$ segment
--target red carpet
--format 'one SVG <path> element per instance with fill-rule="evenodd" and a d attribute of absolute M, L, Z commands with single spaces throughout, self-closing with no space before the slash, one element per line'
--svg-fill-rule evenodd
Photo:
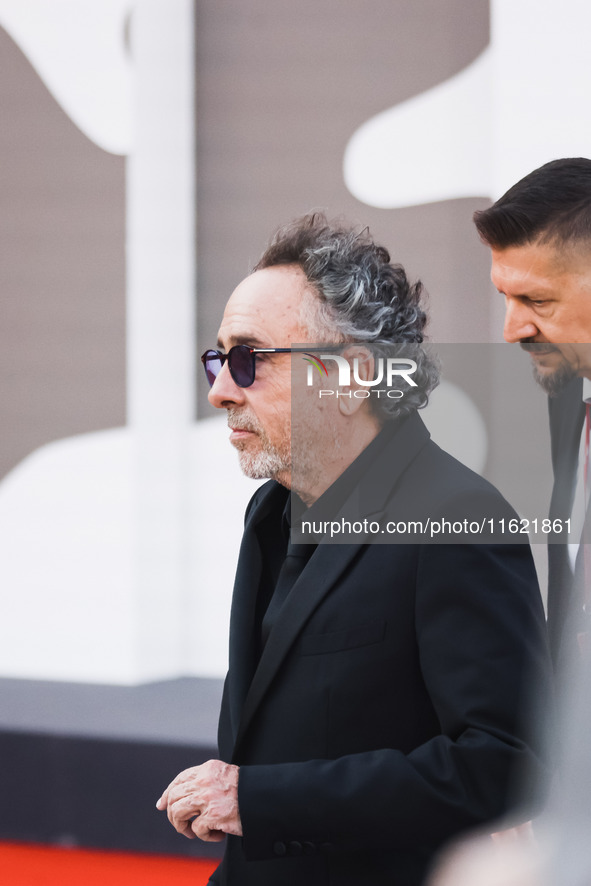
<path fill-rule="evenodd" d="M 0 842 L 0 883 L 4 886 L 106 886 L 132 886 L 137 883 L 146 886 L 160 886 L 164 883 L 172 883 L 176 886 L 206 886 L 210 874 L 217 865 L 216 861 L 133 854 L 95 850 L 57 848 Z"/>

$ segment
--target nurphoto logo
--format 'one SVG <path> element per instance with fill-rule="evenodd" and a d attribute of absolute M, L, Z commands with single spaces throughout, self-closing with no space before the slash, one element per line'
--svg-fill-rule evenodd
<path fill-rule="evenodd" d="M 327 354 L 321 354 L 318 358 L 311 354 L 307 354 L 302 358 L 308 363 L 307 374 L 307 384 L 310 388 L 314 383 L 314 368 L 322 378 L 329 375 L 325 362 L 331 360 L 337 364 L 338 370 L 338 382 L 339 388 L 350 388 L 352 383 L 351 376 L 352 371 L 354 384 L 359 387 L 352 391 L 344 391 L 327 389 L 319 391 L 319 398 L 331 396 L 365 398 L 370 397 L 372 393 L 379 397 L 383 394 L 393 399 L 399 399 L 404 396 L 404 392 L 394 387 L 394 383 L 403 379 L 411 388 L 418 385 L 411 376 L 417 369 L 417 363 L 410 358 L 380 357 L 375 360 L 375 377 L 371 379 L 361 378 L 359 372 L 359 358 L 355 357 L 352 362 L 341 355 Z M 385 388 L 376 388 L 381 384 L 385 384 Z"/>

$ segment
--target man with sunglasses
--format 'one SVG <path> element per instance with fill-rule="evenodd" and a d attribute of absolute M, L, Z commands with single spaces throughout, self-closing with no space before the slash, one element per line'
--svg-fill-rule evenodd
<path fill-rule="evenodd" d="M 213 406 L 226 410 L 231 442 L 248 477 L 272 479 L 256 491 L 248 507 L 234 593 L 230 632 L 230 667 L 224 690 L 219 732 L 220 758 L 182 772 L 157 801 L 179 833 L 208 840 L 228 839 L 224 859 L 210 882 L 222 886 L 354 886 L 418 886 L 439 847 L 462 830 L 504 815 L 511 805 L 512 779 L 517 770 L 540 768 L 540 749 L 527 741 L 522 714 L 524 674 L 544 689 L 548 683 L 543 614 L 529 548 L 520 544 L 383 544 L 366 535 L 333 545 L 327 536 L 302 538 L 289 533 L 316 515 L 345 514 L 359 500 L 398 518 L 421 502 L 446 515 L 475 500 L 490 513 L 514 514 L 496 490 L 434 445 L 417 412 L 437 382 L 437 366 L 420 347 L 427 318 L 421 306 L 421 284 L 410 285 L 402 268 L 365 233 L 334 225 L 315 213 L 279 231 L 255 269 L 232 293 L 220 327 L 218 347 L 202 355 Z M 396 387 L 376 388 L 380 366 L 397 379 Z M 390 356 L 393 341 L 408 349 Z M 304 384 L 291 383 L 305 369 Z"/>

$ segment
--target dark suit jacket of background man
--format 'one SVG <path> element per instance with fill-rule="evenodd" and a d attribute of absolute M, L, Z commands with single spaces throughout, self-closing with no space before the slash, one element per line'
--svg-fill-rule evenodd
<path fill-rule="evenodd" d="M 585 412 L 582 396 L 582 378 L 577 378 L 570 382 L 559 396 L 548 398 L 549 408 L 552 462 L 554 479 L 549 515 L 551 519 L 565 520 L 571 518 L 577 483 L 579 450 Z M 566 663 L 564 657 L 569 655 L 577 644 L 577 633 L 584 629 L 582 614 L 584 586 L 584 560 L 582 556 L 577 558 L 575 575 L 571 567 L 564 533 L 552 537 L 548 546 L 548 627 L 551 651 L 555 663 L 559 669 Z"/>
<path fill-rule="evenodd" d="M 256 492 L 248 508 L 235 585 L 230 630 L 230 666 L 224 692 L 219 733 L 221 759 L 240 765 L 239 804 L 245 837 L 228 837 L 225 859 L 211 881 L 232 886 L 373 886 L 420 883 L 435 851 L 457 832 L 505 813 L 512 790 L 512 776 L 527 765 L 539 770 L 538 749 L 526 743 L 521 679 L 524 670 L 543 693 L 549 683 L 544 617 L 529 548 L 522 545 L 320 544 L 290 593 L 257 665 L 254 640 L 256 599 L 262 563 L 255 527 L 270 513 L 282 514 L 288 491 L 271 481 Z M 434 516 L 479 494 L 494 513 L 514 514 L 495 489 L 434 445 L 417 413 L 399 422 L 391 450 L 384 451 L 372 469 L 387 512 L 405 518 L 395 505 L 414 489 L 428 488 Z"/>

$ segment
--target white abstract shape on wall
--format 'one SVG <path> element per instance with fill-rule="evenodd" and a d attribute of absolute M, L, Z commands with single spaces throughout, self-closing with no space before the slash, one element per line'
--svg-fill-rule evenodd
<path fill-rule="evenodd" d="M 490 102 L 487 95 L 490 85 L 490 55 L 486 51 L 471 65 L 454 77 L 430 90 L 374 117 L 361 126 L 352 137 L 346 149 L 344 159 L 344 178 L 349 191 L 362 202 L 380 208 L 400 207 L 455 198 L 460 193 L 466 196 L 482 196 L 488 193 L 490 182 Z"/>
<path fill-rule="evenodd" d="M 125 46 L 125 24 L 133 6 L 132 0 L 27 0 L 0 0 L 0 23 L 25 55 L 57 102 L 80 130 L 92 141 L 108 152 L 124 155 L 130 152 L 132 141 L 132 65 Z"/>
<path fill-rule="evenodd" d="M 150 663 L 144 653 L 146 633 L 166 649 L 168 620 L 159 606 L 146 607 L 147 588 L 138 581 L 144 572 L 134 540 L 137 530 L 136 471 L 137 449 L 144 444 L 131 429 L 117 429 L 60 440 L 39 449 L 14 469 L 0 484 L 0 537 L 3 541 L 0 562 L 0 588 L 11 590 L 3 599 L 0 626 L 0 674 L 5 677 L 128 684 L 186 674 L 220 677 L 227 667 L 227 629 L 231 592 L 242 530 L 244 509 L 257 484 L 241 475 L 235 452 L 227 440 L 227 423 L 221 416 L 192 425 L 188 437 L 189 464 L 184 481 L 189 511 L 178 501 L 179 514 L 168 534 L 175 534 L 177 520 L 186 523 L 180 555 L 187 563 L 196 584 L 182 612 L 187 641 L 163 665 L 160 650 L 154 647 Z M 153 576 L 160 584 L 161 595 L 174 610 L 174 591 L 167 568 Z M 162 497 L 162 475 L 153 475 L 151 491 L 156 502 Z M 215 495 L 204 496 L 215 475 Z"/>
<path fill-rule="evenodd" d="M 471 397 L 458 386 L 450 382 L 444 381 L 430 394 L 428 407 L 420 413 L 435 442 L 445 450 L 474 471 L 481 474 L 484 469 L 488 451 L 488 435 L 485 422 L 479 409 Z"/>
<path fill-rule="evenodd" d="M 591 90 L 591 53 L 589 47 L 589 35 L 591 28 L 591 5 L 585 0 L 491 0 L 491 41 L 493 48 L 493 93 L 492 118 L 495 141 L 490 194 L 495 200 L 524 175 L 545 162 L 560 157 L 591 156 L 591 127 L 589 123 L 589 97 Z"/>
<path fill-rule="evenodd" d="M 588 119 L 589 93 L 591 89 L 591 56 L 587 40 L 591 25 L 591 6 L 584 0 L 491 0 L 491 46 L 468 67 L 443 83 L 368 120 L 352 135 L 344 154 L 344 180 L 351 193 L 363 203 L 381 208 L 397 208 L 456 198 L 486 196 L 496 199 L 513 183 L 539 165 L 558 157 L 591 155 L 591 130 Z"/>

